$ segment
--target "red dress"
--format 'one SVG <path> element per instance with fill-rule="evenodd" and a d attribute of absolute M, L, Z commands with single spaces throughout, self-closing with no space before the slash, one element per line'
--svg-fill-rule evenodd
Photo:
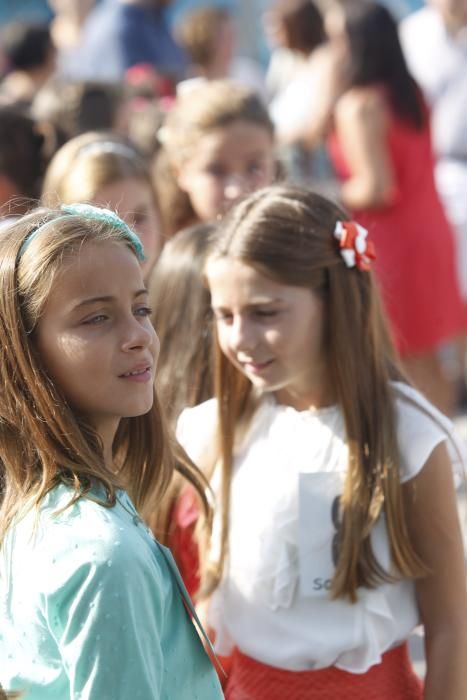
<path fill-rule="evenodd" d="M 395 189 L 389 205 L 356 211 L 351 214 L 368 230 L 375 245 L 377 257 L 374 267 L 391 325 L 395 343 L 402 356 L 411 356 L 431 351 L 442 342 L 462 334 L 467 327 L 467 311 L 460 295 L 456 276 L 454 239 L 436 190 L 433 171 L 434 165 L 429 125 L 418 131 L 392 114 L 388 132 L 388 150 L 394 174 Z M 338 176 L 343 181 L 350 175 L 336 131 L 328 140 L 329 154 Z"/>
<path fill-rule="evenodd" d="M 200 508 L 194 489 L 187 484 L 175 502 L 170 518 L 169 539 L 169 545 L 191 599 L 195 597 L 200 585 L 198 544 L 195 539 L 195 527 L 200 514 Z"/>

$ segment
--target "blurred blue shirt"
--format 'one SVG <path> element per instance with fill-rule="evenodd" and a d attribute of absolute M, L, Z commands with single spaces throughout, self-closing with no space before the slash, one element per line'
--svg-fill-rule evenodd
<path fill-rule="evenodd" d="M 187 63 L 185 55 L 172 36 L 170 27 L 163 9 L 133 5 L 122 4 L 114 0 L 105 0 L 92 10 L 84 25 L 81 45 L 75 56 L 72 69 L 67 77 L 79 80 L 97 80 L 115 82 L 120 81 L 127 69 L 138 64 L 150 64 L 161 73 L 177 81 L 184 76 Z"/>

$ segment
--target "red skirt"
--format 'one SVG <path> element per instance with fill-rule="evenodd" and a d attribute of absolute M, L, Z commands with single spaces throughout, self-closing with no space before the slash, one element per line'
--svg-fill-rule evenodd
<path fill-rule="evenodd" d="M 302 671 L 296 672 L 284 670 L 262 664 L 242 654 L 237 649 L 234 653 L 232 668 L 225 690 L 225 700 L 422 700 L 423 684 L 412 669 L 406 643 L 384 654 L 380 663 L 372 667 L 365 674 L 354 674 L 332 667 L 311 671 Z"/>

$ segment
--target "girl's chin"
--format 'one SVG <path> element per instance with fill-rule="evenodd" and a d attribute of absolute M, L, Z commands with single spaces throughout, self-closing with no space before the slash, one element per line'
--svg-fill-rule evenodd
<path fill-rule="evenodd" d="M 151 411 L 153 404 L 153 400 L 142 405 L 133 407 L 129 407 L 125 414 L 122 418 L 136 418 L 147 414 Z"/>

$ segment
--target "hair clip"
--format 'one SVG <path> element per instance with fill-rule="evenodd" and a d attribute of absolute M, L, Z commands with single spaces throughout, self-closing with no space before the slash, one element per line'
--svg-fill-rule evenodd
<path fill-rule="evenodd" d="M 363 227 L 357 223 L 352 221 L 337 221 L 334 232 L 335 238 L 339 240 L 340 246 L 340 253 L 347 267 L 356 267 L 363 271 L 369 271 L 371 268 L 371 262 L 376 259 L 375 249 L 372 241 L 368 240 L 368 231 Z"/>

